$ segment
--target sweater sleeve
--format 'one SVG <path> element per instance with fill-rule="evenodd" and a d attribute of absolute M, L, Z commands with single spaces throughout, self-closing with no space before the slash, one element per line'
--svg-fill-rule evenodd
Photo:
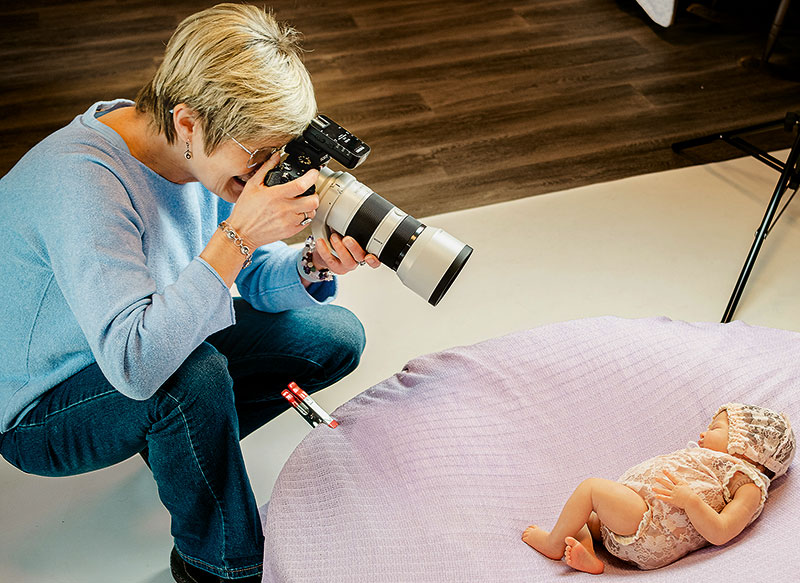
<path fill-rule="evenodd" d="M 149 268 L 143 242 L 145 224 L 134 207 L 129 193 L 115 172 L 103 162 L 75 154 L 59 162 L 58 176 L 48 180 L 52 203 L 39 219 L 43 246 L 59 287 L 86 338 L 99 367 L 112 385 L 125 395 L 135 399 L 147 399 L 173 374 L 190 353 L 209 335 L 234 323 L 232 300 L 228 288 L 211 267 L 198 257 L 191 259 L 174 281 L 159 290 Z"/>
<path fill-rule="evenodd" d="M 242 297 L 256 309 L 267 312 L 276 312 L 307 307 L 314 305 L 329 303 L 335 299 L 338 289 L 337 277 L 333 281 L 314 284 L 307 289 L 303 285 L 298 271 L 297 264 L 301 251 L 288 246 L 281 241 L 260 247 L 254 252 L 252 265 L 242 271 L 237 278 L 236 285 Z"/>

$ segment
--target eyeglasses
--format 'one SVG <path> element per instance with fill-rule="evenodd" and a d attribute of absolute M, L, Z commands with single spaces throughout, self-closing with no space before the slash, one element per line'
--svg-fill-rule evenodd
<path fill-rule="evenodd" d="M 247 165 L 247 168 L 253 168 L 262 164 L 274 154 L 282 149 L 282 147 L 265 148 L 261 148 L 251 151 L 237 140 L 233 136 L 226 132 L 226 135 L 232 140 L 241 148 L 250 155 Z"/>

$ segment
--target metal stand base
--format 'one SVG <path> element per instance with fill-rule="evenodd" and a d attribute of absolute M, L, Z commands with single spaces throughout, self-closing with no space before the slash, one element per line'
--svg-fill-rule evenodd
<path fill-rule="evenodd" d="M 787 132 L 797 131 L 800 126 L 800 114 L 790 111 L 784 119 L 755 125 L 726 132 L 717 133 L 694 139 L 674 143 L 671 148 L 678 153 L 685 149 L 722 140 L 752 156 L 781 173 L 761 224 L 756 232 L 754 241 L 735 286 L 721 321 L 726 324 L 731 321 L 764 240 L 798 190 L 800 183 L 800 168 L 798 164 L 800 157 L 800 131 L 796 132 L 794 142 L 786 161 L 782 162 L 738 136 L 740 136 L 782 125 Z M 778 213 L 778 209 L 781 199 L 788 189 L 793 189 L 792 194 Z"/>

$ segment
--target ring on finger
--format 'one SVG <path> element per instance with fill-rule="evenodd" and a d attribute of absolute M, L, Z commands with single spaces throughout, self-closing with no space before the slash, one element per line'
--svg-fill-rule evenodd
<path fill-rule="evenodd" d="M 303 217 L 304 217 L 300 224 L 301 226 L 305 226 L 311 223 L 312 222 L 312 218 L 308 216 L 307 212 L 303 212 Z"/>

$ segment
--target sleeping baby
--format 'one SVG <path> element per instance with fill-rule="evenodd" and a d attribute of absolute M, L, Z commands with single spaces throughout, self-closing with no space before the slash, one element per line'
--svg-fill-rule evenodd
<path fill-rule="evenodd" d="M 616 481 L 594 478 L 583 481 L 568 499 L 553 529 L 549 532 L 534 526 L 527 527 L 521 539 L 550 559 L 560 560 L 563 556 L 570 566 L 580 571 L 598 574 L 603 572 L 604 564 L 594 553 L 593 540 L 600 540 L 610 553 L 643 569 L 655 569 L 666 565 L 707 544 L 722 545 L 735 537 L 761 513 L 771 480 L 784 474 L 792 462 L 796 447 L 795 437 L 787 416 L 758 406 L 730 403 L 721 407 L 714 416 L 708 430 L 700 434 L 698 445 L 653 458 L 628 470 Z"/>

